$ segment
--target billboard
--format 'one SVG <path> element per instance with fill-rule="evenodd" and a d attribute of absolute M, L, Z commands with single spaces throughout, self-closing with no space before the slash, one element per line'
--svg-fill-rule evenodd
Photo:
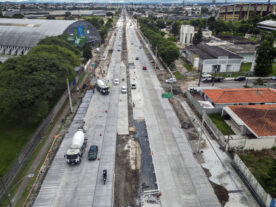
<path fill-rule="evenodd" d="M 73 36 L 69 36 L 68 35 L 67 40 L 73 44 L 77 47 L 83 47 L 86 42 L 86 33 L 85 26 L 81 25 L 80 26 L 74 27 L 73 30 Z"/>

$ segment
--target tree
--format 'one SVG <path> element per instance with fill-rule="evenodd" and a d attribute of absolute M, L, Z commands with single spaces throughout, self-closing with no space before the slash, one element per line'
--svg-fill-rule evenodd
<path fill-rule="evenodd" d="M 167 46 L 165 45 L 164 47 L 160 49 L 160 55 L 166 64 L 169 65 L 175 61 L 177 59 L 178 59 L 180 54 L 179 53 L 179 49 L 174 45 L 170 44 Z"/>
<path fill-rule="evenodd" d="M 29 54 L 38 54 L 42 53 L 46 55 L 49 54 L 55 55 L 60 61 L 64 61 L 66 62 L 73 67 L 80 65 L 80 58 L 75 54 L 71 51 L 66 48 L 58 46 L 52 45 L 38 45 L 30 50 Z"/>
<path fill-rule="evenodd" d="M 203 38 L 202 33 L 202 31 L 200 27 L 198 31 L 195 35 L 194 34 L 193 41 L 192 39 L 194 45 L 200 44 L 202 40 L 202 36 Z"/>
<path fill-rule="evenodd" d="M 16 58 L 13 58 L 6 61 L 0 71 L 0 109 L 1 113 L 6 119 L 16 121 L 21 121 L 33 123 L 39 121 L 47 115 L 52 104 L 54 95 L 56 94 L 59 88 L 66 89 L 66 78 L 74 72 L 72 67 L 68 69 L 68 65 L 63 61 L 62 61 L 54 55 L 50 54 L 28 54 L 28 55 Z"/>
<path fill-rule="evenodd" d="M 256 64 L 254 68 L 255 74 L 258 76 L 265 76 L 269 75 L 272 71 L 272 62 L 275 56 L 275 49 L 273 48 L 273 44 L 274 40 L 273 35 L 270 35 L 265 38 L 265 39 L 257 49 L 256 56 L 257 54 L 256 63 Z"/>
<path fill-rule="evenodd" d="M 176 37 L 180 35 L 180 24 L 177 22 L 175 22 L 172 24 L 171 33 L 175 35 Z"/>
<path fill-rule="evenodd" d="M 108 12 L 107 11 L 106 16 L 112 16 L 113 19 L 113 13 L 112 12 Z"/>
<path fill-rule="evenodd" d="M 80 52 L 76 47 L 72 45 L 67 41 L 66 36 L 62 35 L 59 36 L 47 37 L 46 38 L 41 40 L 38 44 L 39 45 L 53 45 L 57 46 L 64 47 L 73 52 L 77 55 L 81 54 L 80 53 Z"/>
<path fill-rule="evenodd" d="M 87 60 L 91 58 L 92 58 L 92 54 L 90 45 L 86 44 L 85 45 L 83 49 L 83 57 Z"/>

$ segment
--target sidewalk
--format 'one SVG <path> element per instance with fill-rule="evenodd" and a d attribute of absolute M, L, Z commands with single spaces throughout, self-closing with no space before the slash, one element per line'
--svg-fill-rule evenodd
<path fill-rule="evenodd" d="M 208 169 L 211 175 L 210 174 L 209 180 L 216 184 L 224 187 L 228 192 L 229 197 L 229 201 L 225 205 L 225 207 L 245 207 L 249 206 L 251 207 L 255 207 L 259 206 L 250 192 L 236 173 L 231 164 L 232 162 L 231 158 L 224 152 L 220 149 L 218 144 L 215 140 L 211 138 L 207 130 L 204 127 L 203 131 L 201 144 L 206 145 L 200 149 L 203 151 L 202 156 L 204 161 L 205 162 L 201 164 L 203 168 Z M 181 104 L 186 113 L 190 118 L 196 129 L 199 135 L 201 134 L 201 122 L 198 118 L 194 113 L 190 107 L 185 101 L 181 101 Z"/>

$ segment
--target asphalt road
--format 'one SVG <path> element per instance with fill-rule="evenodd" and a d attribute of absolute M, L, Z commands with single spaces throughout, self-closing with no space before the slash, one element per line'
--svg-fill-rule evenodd
<path fill-rule="evenodd" d="M 176 207 L 181 206 L 210 206 L 214 207 L 220 205 L 206 176 L 201 167 L 193 156 L 191 147 L 183 131 L 181 130 L 179 122 L 172 107 L 167 99 L 162 99 L 161 96 L 163 90 L 143 49 L 140 49 L 141 44 L 138 39 L 135 30 L 136 25 L 128 18 L 127 31 L 127 40 L 132 44 L 128 45 L 128 53 L 129 59 L 134 61 L 137 79 L 140 85 L 136 86 L 141 89 L 141 98 L 143 102 L 142 106 L 144 111 L 144 116 L 147 128 L 149 142 L 152 154 L 156 177 L 158 186 L 162 194 L 160 198 L 162 206 L 172 206 Z M 143 65 L 147 67 L 147 70 L 142 70 Z M 135 60 L 137 56 L 140 60 Z"/>
<path fill-rule="evenodd" d="M 46 176 L 33 206 L 38 207 L 86 207 L 90 206 L 97 207 L 111 207 L 113 203 L 115 159 L 116 141 L 116 136 L 118 116 L 119 95 L 120 91 L 119 87 L 112 87 L 109 95 L 105 96 L 97 92 L 88 91 L 60 147 Z M 86 136 L 88 139 L 87 149 L 83 156 L 82 162 L 78 165 L 74 166 L 67 165 L 64 155 L 71 144 L 73 135 L 78 127 L 84 122 L 85 121 Z M 104 79 L 111 82 L 113 78 L 120 77 L 121 52 L 117 52 L 117 46 L 119 49 L 122 41 L 122 18 L 119 18 L 117 26 L 117 34 L 115 40 L 115 49 L 112 55 L 107 76 Z M 98 156 L 99 160 L 93 161 L 87 161 L 87 154 L 88 148 L 91 144 L 98 145 L 99 149 Z M 102 176 L 103 169 L 107 169 L 107 181 L 104 186 Z"/>
<path fill-rule="evenodd" d="M 248 85 L 250 87 L 257 87 L 252 83 L 256 80 L 250 79 L 246 81 L 240 81 L 228 80 L 224 80 L 221 82 L 215 82 L 214 87 L 223 88 L 244 88 L 244 85 Z M 200 85 L 200 86 L 204 87 L 208 87 L 212 86 L 212 83 L 205 83 L 201 82 Z M 276 85 L 276 81 L 274 80 L 266 80 L 266 83 L 269 84 Z M 194 85 L 197 86 L 197 85 L 198 84 Z"/>

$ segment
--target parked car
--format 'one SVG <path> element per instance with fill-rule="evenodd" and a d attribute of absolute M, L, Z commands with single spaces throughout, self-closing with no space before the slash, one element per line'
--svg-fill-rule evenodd
<path fill-rule="evenodd" d="M 201 76 L 201 78 L 207 78 L 212 77 L 212 75 L 207 73 L 202 73 Z"/>
<path fill-rule="evenodd" d="M 244 76 L 237 76 L 239 77 L 235 77 L 234 80 L 237 81 L 242 81 L 246 80 L 246 77 Z"/>
<path fill-rule="evenodd" d="M 276 80 L 276 76 L 272 76 L 271 79 L 272 80 Z"/>
<path fill-rule="evenodd" d="M 117 49 L 118 52 L 120 52 L 120 49 Z"/>
<path fill-rule="evenodd" d="M 136 84 L 134 82 L 131 86 L 132 89 L 136 89 Z"/>
<path fill-rule="evenodd" d="M 139 46 L 139 49 L 142 49 L 142 46 Z"/>
<path fill-rule="evenodd" d="M 125 86 L 122 86 L 121 91 L 121 93 L 124 93 L 122 94 L 127 93 L 127 90 Z"/>
<path fill-rule="evenodd" d="M 88 160 L 96 160 L 97 159 L 98 147 L 97 145 L 91 145 L 88 152 Z"/>
<path fill-rule="evenodd" d="M 176 78 L 170 78 L 164 81 L 167 83 L 176 83 Z"/>
<path fill-rule="evenodd" d="M 136 57 L 136 60 L 139 60 L 139 57 Z"/>
<path fill-rule="evenodd" d="M 202 82 L 214 82 L 212 81 L 216 82 L 220 82 L 224 80 L 224 77 L 215 77 L 215 80 L 214 77 L 208 77 L 206 78 L 202 78 Z"/>
<path fill-rule="evenodd" d="M 147 70 L 147 67 L 145 66 L 143 66 L 143 70 Z"/>
<path fill-rule="evenodd" d="M 119 85 L 119 80 L 118 79 L 114 79 L 113 83 L 115 84 L 113 85 Z"/>

